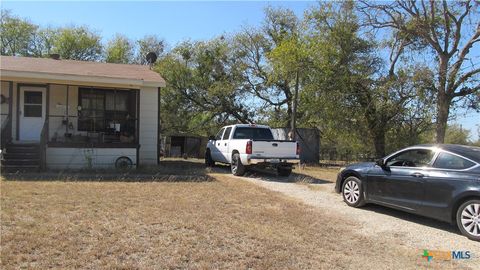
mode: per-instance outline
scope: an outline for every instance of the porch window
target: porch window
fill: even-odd
[[[81,108],[79,112],[78,127],[78,131],[97,132],[103,132],[106,136],[120,137],[120,135],[127,136],[135,136],[135,129],[137,117],[136,112],[137,100],[137,94],[135,90],[113,90],[89,88],[79,88],[79,104]]]

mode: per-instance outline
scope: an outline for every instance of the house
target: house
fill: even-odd
[[[165,80],[147,66],[39,58],[1,56],[0,61],[1,93],[1,140],[3,152],[2,168],[8,167],[62,169],[107,168],[157,164],[159,159],[160,127],[159,114],[160,88],[165,86]]]

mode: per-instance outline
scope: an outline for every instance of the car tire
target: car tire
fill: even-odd
[[[208,167],[214,167],[215,165],[215,161],[212,159],[210,151],[207,151],[205,155],[205,165]]]
[[[277,170],[278,175],[280,176],[287,177],[291,174],[292,170],[292,168],[290,168],[278,167]]]
[[[352,207],[360,207],[364,205],[365,201],[363,195],[363,190],[361,180],[356,177],[352,176],[351,176],[344,180],[342,187],[342,195],[344,200],[346,204]]]
[[[457,209],[456,217],[457,225],[462,234],[472,240],[480,241],[480,200],[476,199],[472,199],[465,202]]]
[[[241,156],[237,153],[234,153],[232,156],[231,167],[231,171],[233,175],[238,176],[242,176],[245,174],[246,168],[242,163],[240,157]]]

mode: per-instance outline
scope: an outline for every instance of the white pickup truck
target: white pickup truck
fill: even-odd
[[[299,159],[300,149],[298,143],[294,141],[278,140],[274,139],[272,131],[268,126],[248,124],[237,124],[223,127],[215,137],[211,136],[206,147],[205,162],[207,166],[214,166],[216,162],[230,164],[232,174],[239,176],[243,175],[249,166],[254,165],[260,167],[275,167],[280,176],[286,176],[290,175],[293,165],[299,163]]]

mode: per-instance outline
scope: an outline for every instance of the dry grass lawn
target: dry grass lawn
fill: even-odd
[[[393,269],[416,268],[421,260],[417,250],[407,250],[384,240],[380,237],[373,239],[355,234],[355,225],[346,217],[328,215],[305,205],[249,183],[236,180],[222,174],[213,174],[217,181],[192,183],[182,182],[171,183],[161,182],[81,182],[1,181],[1,269],[34,268],[73,268],[176,269],[180,268],[197,269],[231,268],[278,269]]]

